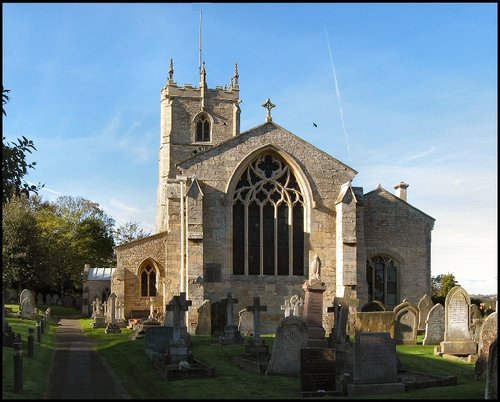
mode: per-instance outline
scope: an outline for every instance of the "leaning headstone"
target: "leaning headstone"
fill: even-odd
[[[486,383],[485,388],[485,399],[492,399],[497,400],[498,398],[497,387],[498,389],[498,369],[497,362],[498,358],[497,343],[497,337],[492,343],[491,343],[488,356],[489,355],[487,367]]]
[[[376,300],[372,300],[364,304],[360,309],[361,312],[368,312],[385,311],[387,310],[385,306],[382,302]]]
[[[307,325],[304,320],[299,317],[292,316],[288,316],[281,321],[277,329],[271,356],[265,375],[273,375],[296,376],[300,376],[300,369],[301,349],[306,346],[309,334]]]
[[[405,301],[394,308],[395,318],[395,339],[397,344],[416,344],[418,320],[418,307],[407,301]]]
[[[478,357],[475,364],[475,378],[481,380],[486,379],[487,365],[488,360],[489,356],[489,350],[490,346],[497,337],[498,331],[498,318],[497,311],[487,316],[482,326],[480,336],[478,348]]]
[[[436,303],[431,309],[428,314],[426,321],[425,335],[423,341],[423,345],[439,345],[444,339],[444,331],[445,309],[440,303]]]
[[[396,344],[388,333],[358,333],[354,347],[353,383],[348,385],[348,397],[354,396],[376,394],[395,393],[404,392],[405,388],[404,384],[399,382],[397,371],[397,363]]]
[[[309,328],[309,334],[308,347],[327,347],[327,342],[325,338],[325,331],[323,327],[323,294],[326,289],[325,283],[318,279],[312,279],[304,282],[303,288],[305,292],[304,311],[304,318]]]
[[[429,294],[425,294],[419,301],[417,305],[418,309],[418,331],[422,333],[425,331],[426,324],[426,320],[429,312],[432,308],[434,304],[431,297],[430,298]]]
[[[37,305],[39,306],[43,304],[44,302],[44,298],[42,294],[40,293],[38,293],[37,296]]]
[[[227,298],[222,300],[226,306],[226,324],[224,330],[224,335],[219,338],[221,344],[225,345],[230,344],[242,343],[243,339],[238,331],[238,327],[235,324],[233,318],[233,308],[234,304],[238,303],[238,299],[233,299],[231,293],[227,293]]]
[[[462,287],[458,285],[451,289],[447,295],[445,301],[445,327],[444,340],[440,345],[440,352],[444,354],[459,355],[464,355],[475,354],[477,350],[476,344],[472,339],[469,314],[470,298],[468,294]]]

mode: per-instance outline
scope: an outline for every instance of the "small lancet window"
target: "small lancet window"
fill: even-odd
[[[141,297],[147,297],[156,296],[157,292],[156,291],[156,273],[154,269],[148,264],[141,272]]]
[[[207,115],[206,114],[202,114],[199,118],[196,124],[196,141],[199,142],[208,142],[211,140],[210,135],[210,122]]]

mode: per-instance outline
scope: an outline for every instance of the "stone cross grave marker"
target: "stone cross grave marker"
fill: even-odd
[[[285,311],[284,312],[284,316],[285,318],[290,316],[291,314],[291,309],[292,309],[290,305],[290,300],[286,299],[285,298],[284,305],[281,306],[281,310]]]
[[[425,331],[425,335],[423,341],[423,345],[439,345],[444,338],[444,317],[445,315],[444,308],[439,302],[432,307],[427,316],[426,323]]]
[[[239,343],[243,341],[243,339],[238,331],[238,327],[235,324],[233,320],[234,304],[238,303],[238,299],[233,299],[232,295],[229,291],[226,299],[220,300],[226,305],[226,325],[224,329],[224,336],[220,337],[220,343],[225,344]]]
[[[302,298],[301,297],[297,295],[293,295],[290,299],[290,306],[292,310],[293,314],[293,316],[297,316],[297,317],[301,316],[300,311],[300,307],[303,306],[304,302]]]
[[[334,297],[333,306],[327,308],[327,312],[334,314],[334,324],[330,336],[332,343],[345,343],[347,340],[347,325],[349,313],[349,301],[344,299],[345,298]]]
[[[166,311],[172,311],[173,313],[172,321],[173,325],[173,333],[172,338],[175,342],[181,339],[181,329],[186,328],[185,321],[185,313],[192,304],[192,300],[186,300],[186,292],[181,292],[179,296],[174,296],[171,302],[166,307]]]
[[[260,337],[260,312],[263,311],[267,311],[267,306],[262,306],[260,303],[260,297],[255,297],[253,298],[254,302],[252,306],[248,306],[246,307],[247,311],[249,311],[253,313],[253,321],[254,335],[253,333],[255,344],[260,344],[262,341]]]
[[[234,326],[233,317],[233,310],[234,312],[233,306],[238,303],[238,299],[233,299],[231,293],[227,293],[227,298],[221,301],[225,302],[227,307],[226,312],[226,326]]]

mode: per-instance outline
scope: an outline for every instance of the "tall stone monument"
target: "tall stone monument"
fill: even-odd
[[[326,289],[325,283],[320,278],[320,261],[317,255],[311,264],[309,280],[305,281],[303,285],[303,288],[305,292],[304,311],[304,319],[308,325],[309,333],[308,347],[327,347],[327,342],[325,338],[325,331],[323,327],[323,294]]]

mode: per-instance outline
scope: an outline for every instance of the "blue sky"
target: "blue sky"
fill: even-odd
[[[33,140],[37,148],[31,160],[37,160],[37,168],[29,173],[29,181],[46,183],[41,197],[54,201],[58,195],[80,196],[96,202],[121,225],[130,220],[140,222],[145,230],[154,232],[160,134],[160,91],[167,81],[169,61],[173,57],[176,83],[198,85],[199,35],[200,9],[203,13],[203,58],[206,64],[208,87],[228,85],[238,62],[241,104],[241,132],[265,122],[266,112],[261,106],[269,97],[276,106],[272,111],[273,121],[358,171],[353,183],[368,192],[380,185],[389,191],[402,180],[409,184],[407,201],[437,220],[432,233],[432,275],[453,272],[461,285],[471,294],[497,293],[497,68],[497,3],[420,4],[252,3],[91,3],[41,4],[3,3],[3,86],[11,90],[3,123],[3,135],[10,141],[23,135]]]

